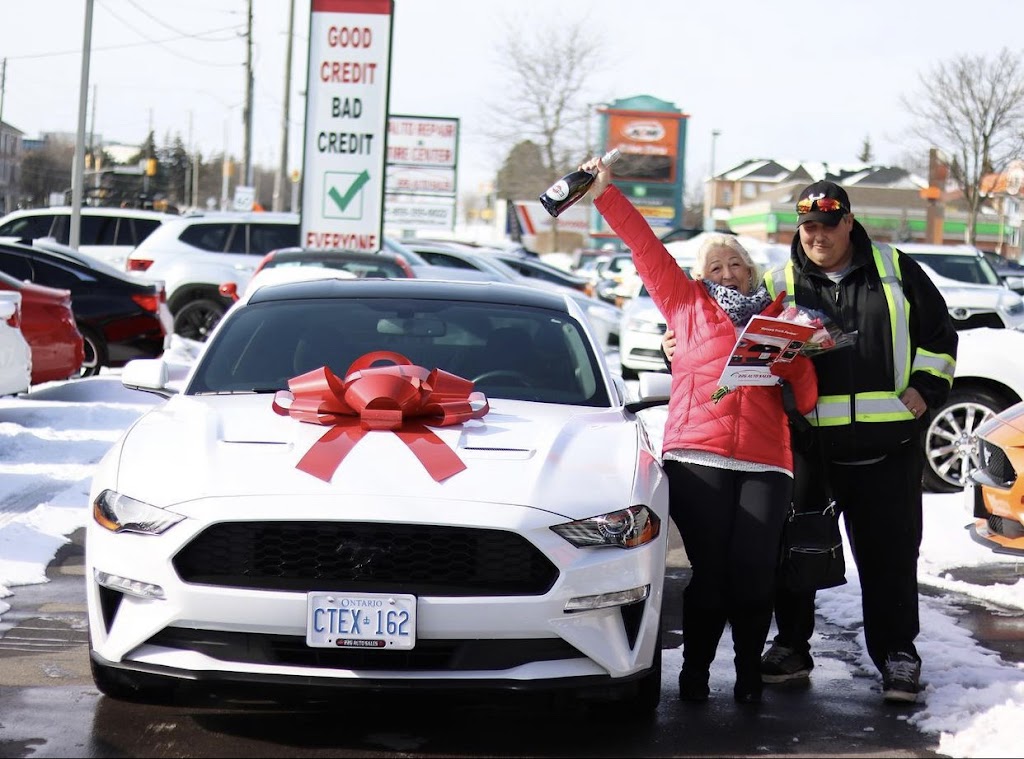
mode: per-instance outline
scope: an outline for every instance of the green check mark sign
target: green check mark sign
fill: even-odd
[[[355,179],[344,194],[340,193],[337,188],[332,185],[328,193],[329,196],[341,211],[345,211],[355,197],[363,187],[370,179],[368,172],[364,169]]]

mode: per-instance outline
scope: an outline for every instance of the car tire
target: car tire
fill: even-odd
[[[90,667],[93,681],[99,691],[105,696],[121,701],[151,704],[166,704],[173,701],[177,687],[176,683],[165,678],[122,670],[97,663],[90,654]]]
[[[210,299],[200,298],[188,302],[180,308],[174,316],[174,332],[183,337],[201,342],[205,341],[226,311],[225,306]]]
[[[105,341],[91,329],[79,325],[78,328],[83,338],[84,346],[84,358],[79,376],[84,377],[96,376],[107,363],[108,359],[107,348]]]
[[[971,470],[980,465],[980,453],[976,430],[982,423],[1011,405],[1011,401],[998,393],[982,387],[960,387],[952,390],[946,403],[933,414],[923,434],[923,445],[925,456],[923,479],[924,490],[935,493],[948,493],[960,491],[964,486],[964,480]]]

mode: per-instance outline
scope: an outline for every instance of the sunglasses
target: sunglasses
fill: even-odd
[[[847,212],[847,210],[838,199],[828,198],[808,199],[801,199],[797,204],[797,213],[804,214],[811,212],[816,203],[818,211],[829,213],[839,211]]]

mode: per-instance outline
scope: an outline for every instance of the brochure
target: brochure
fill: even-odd
[[[750,320],[737,340],[719,381],[720,388],[728,390],[744,385],[776,385],[780,379],[771,372],[771,366],[777,362],[790,362],[799,354],[804,345],[814,334],[817,328],[813,325],[796,323],[778,318],[755,315]]]

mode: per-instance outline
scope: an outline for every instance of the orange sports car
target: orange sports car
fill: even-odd
[[[977,430],[980,466],[970,474],[964,492],[966,505],[976,519],[969,527],[971,537],[977,542],[990,548],[997,553],[1024,556],[1024,477],[1019,473],[1024,473],[1024,401],[1006,409],[981,425]]]

